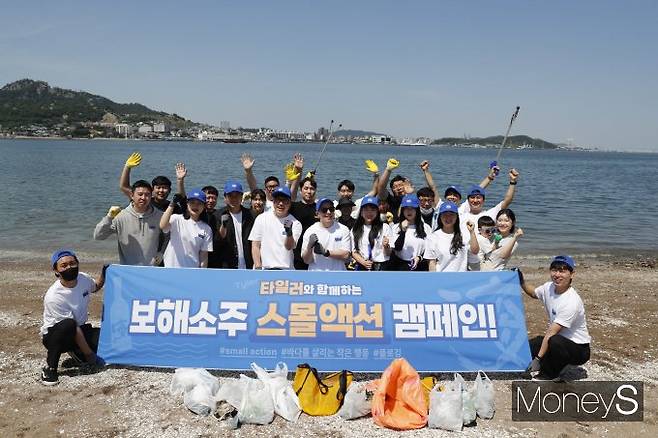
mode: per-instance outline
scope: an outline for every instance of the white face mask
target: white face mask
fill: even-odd
[[[420,209],[421,213],[423,216],[427,216],[433,213],[434,212],[434,208],[432,207],[426,209],[421,207]]]

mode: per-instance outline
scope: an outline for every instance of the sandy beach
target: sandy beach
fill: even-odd
[[[85,373],[81,368],[60,366],[60,385],[45,388],[40,382],[40,368],[45,362],[45,351],[38,332],[42,319],[42,301],[44,293],[54,280],[46,258],[24,257],[17,253],[3,252],[0,256],[0,325],[3,335],[0,341],[0,437],[98,437],[123,436],[127,437],[278,436],[358,437],[369,436],[450,436],[449,432],[427,429],[399,433],[378,428],[369,417],[349,422],[336,417],[311,417],[303,414],[297,423],[289,423],[277,417],[272,424],[265,426],[245,425],[233,432],[222,430],[214,417],[198,417],[186,409],[180,397],[170,397],[169,386],[174,370],[135,368],[110,366],[96,373]],[[464,429],[463,436],[628,436],[658,436],[658,397],[655,392],[658,381],[658,335],[655,328],[658,317],[658,273],[655,256],[628,256],[621,258],[606,256],[578,260],[575,284],[584,300],[592,343],[592,360],[576,373],[587,380],[641,380],[645,382],[645,413],[643,423],[521,423],[511,421],[511,381],[516,375],[495,375],[497,413],[492,420],[478,420],[477,426]],[[524,297],[529,335],[544,334],[546,317],[540,304]],[[536,285],[548,280],[548,274],[540,259],[517,259],[514,264],[524,266],[525,277]],[[97,276],[102,262],[97,257],[86,257],[81,256],[81,270]],[[99,322],[102,302],[102,292],[92,299],[89,318],[96,326]],[[236,374],[212,372],[223,380]],[[357,375],[357,380],[372,379],[375,375]],[[293,370],[296,364],[288,364]]]

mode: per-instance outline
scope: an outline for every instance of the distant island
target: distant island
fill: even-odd
[[[154,110],[140,103],[117,103],[105,97],[86,92],[53,87],[43,80],[22,79],[3,86],[0,90],[0,137],[10,138],[31,137],[56,138],[115,138],[157,140],[185,140],[235,142],[323,142],[328,140],[335,143],[377,144],[408,146],[428,146],[432,145],[466,147],[499,147],[503,140],[502,136],[478,138],[462,137],[448,137],[433,139],[425,137],[409,138],[397,138],[387,134],[373,131],[341,129],[331,133],[324,126],[313,132],[302,132],[290,130],[276,130],[268,128],[231,128],[229,121],[221,121],[220,127],[191,121],[177,114]],[[523,135],[508,137],[506,147],[511,148],[555,149],[563,146]]]

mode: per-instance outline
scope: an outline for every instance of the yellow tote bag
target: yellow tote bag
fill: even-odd
[[[353,379],[352,372],[345,370],[327,375],[325,378],[321,379],[318,374],[317,370],[308,364],[300,364],[297,368],[293,382],[293,387],[299,399],[301,409],[306,413],[313,416],[325,416],[335,414],[341,407],[347,390]]]

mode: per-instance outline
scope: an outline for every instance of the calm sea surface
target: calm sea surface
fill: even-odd
[[[66,246],[101,255],[116,255],[116,240],[97,242],[92,239],[93,228],[111,205],[125,205],[128,200],[118,191],[118,179],[125,160],[132,151],[140,151],[143,163],[132,171],[132,179],[150,179],[162,173],[175,181],[174,163],[184,161],[188,167],[187,188],[211,184],[221,189],[227,178],[239,179],[246,185],[239,157],[245,150],[255,157],[255,173],[260,183],[267,175],[274,174],[282,179],[283,167],[296,151],[304,154],[307,171],[313,167],[322,149],[322,144],[233,144],[189,142],[15,140],[0,140],[3,167],[0,173],[0,182],[3,192],[0,208],[0,249],[7,251],[26,251],[41,254]],[[501,177],[488,188],[486,203],[489,208],[501,200],[507,187],[507,169],[514,166],[522,173],[512,207],[525,234],[520,243],[519,253],[538,256],[566,252],[577,254],[605,254],[658,251],[658,154],[639,154],[525,150],[517,151],[504,150]],[[364,159],[374,159],[382,169],[388,157],[397,157],[401,163],[399,173],[411,178],[417,189],[425,184],[418,163],[425,158],[430,160],[432,173],[441,191],[447,184],[459,184],[463,187],[479,182],[487,172],[488,163],[495,157],[495,150],[425,147],[408,147],[330,144],[327,148],[317,173],[319,196],[336,197],[336,184],[345,177],[353,180],[357,187],[357,195],[362,196],[370,188],[371,178],[363,164]]]

